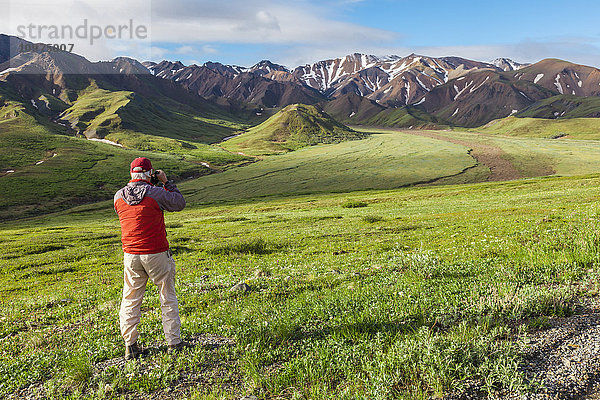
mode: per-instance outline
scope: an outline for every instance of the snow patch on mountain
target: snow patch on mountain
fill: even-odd
[[[17,68],[10,68],[6,69],[0,72],[0,75],[14,71],[16,71],[19,69]]]
[[[557,74],[555,79],[554,83],[558,90],[560,94],[564,94],[564,92],[562,86],[560,82],[560,74]]]
[[[470,89],[470,93],[472,93],[479,89],[481,87],[489,80],[490,76],[488,75],[484,81],[479,85]]]
[[[530,64],[524,64],[518,63],[508,58],[497,58],[490,63],[493,64],[493,65],[505,71],[515,71],[520,69]]]
[[[545,74],[541,73],[539,74],[535,77],[534,82],[536,84],[545,76],[543,75]]]
[[[416,80],[423,89],[427,91],[430,91],[430,89],[426,87],[423,83],[419,78],[420,77],[416,76]]]
[[[524,92],[520,91],[519,92],[520,94],[529,100],[531,100]]]
[[[454,101],[456,101],[459,96],[467,89],[473,84],[473,81],[471,81],[461,90],[460,91],[456,85],[454,85],[454,89],[458,92],[456,96],[454,97]]]

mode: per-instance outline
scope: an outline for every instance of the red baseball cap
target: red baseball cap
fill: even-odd
[[[152,170],[152,165],[149,159],[144,157],[139,157],[132,161],[130,168],[131,173],[132,172],[146,172]]]

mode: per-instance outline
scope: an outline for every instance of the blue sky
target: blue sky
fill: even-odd
[[[130,41],[105,40],[91,46],[78,42],[75,51],[93,60],[108,59],[122,55],[144,60],[180,60],[186,64],[214,61],[245,66],[267,59],[290,67],[356,52],[378,55],[396,54],[401,56],[413,53],[435,56],[459,56],[484,61],[506,56],[520,62],[533,62],[552,57],[600,67],[600,26],[597,22],[600,11],[600,1],[585,0],[571,3],[554,0],[451,1],[365,0],[129,0],[78,1],[58,0],[44,3],[39,0],[9,0],[9,12],[0,17],[0,31],[14,34],[17,24],[77,24],[85,19],[102,26],[132,19],[149,27],[150,35],[146,40]]]
[[[344,18],[351,22],[398,32],[405,37],[406,45],[421,46],[450,46],[480,44],[497,44],[514,43],[534,39],[545,39],[560,36],[595,36],[598,40],[600,32],[598,21],[599,1],[580,1],[569,7],[566,2],[555,0],[533,1],[526,0],[478,1],[395,1],[381,0],[379,1],[360,1],[349,4],[345,7]]]

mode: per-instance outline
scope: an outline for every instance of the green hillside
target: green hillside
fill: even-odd
[[[123,280],[118,220],[110,204],[87,206],[42,218],[3,224],[0,230],[0,338],[0,397],[5,398],[80,398],[99,399],[118,398],[237,399],[251,395],[261,398],[352,399],[441,398],[471,382],[489,394],[511,389],[526,395],[540,386],[527,380],[521,367],[530,333],[549,326],[556,318],[578,312],[586,296],[598,295],[599,225],[597,205],[599,178],[595,176],[574,178],[545,178],[511,182],[320,195],[256,201],[237,205],[193,207],[166,215],[167,228],[177,264],[177,287],[184,338],[193,344],[175,356],[165,352],[158,292],[154,285],[148,286],[142,307],[141,344],[150,351],[136,362],[123,362],[123,343],[118,330],[118,312]],[[243,280],[252,288],[248,293],[230,291],[230,287]]]
[[[246,126],[239,118],[214,105],[179,103],[166,96],[154,100],[130,91],[102,89],[96,80],[78,76],[76,89],[69,89],[69,96],[55,97],[38,88],[38,97],[30,102],[25,101],[9,84],[0,81],[0,193],[0,218],[16,218],[44,213],[88,202],[111,198],[117,188],[128,180],[128,163],[142,154],[150,157],[158,168],[164,169],[171,177],[180,180],[206,174],[248,161],[248,157],[228,152],[219,147],[207,144]],[[124,148],[86,140],[86,138],[104,138],[125,147]]]
[[[384,110],[372,117],[359,121],[360,125],[388,127],[424,129],[441,129],[450,125],[450,123],[442,119],[411,106],[405,106],[407,107],[388,109]]]
[[[112,139],[128,147],[139,147],[138,135],[151,135],[185,142],[200,143],[214,143],[231,134],[247,127],[251,121],[227,112],[215,105],[201,104],[195,106],[176,101],[166,96],[148,97],[131,91],[109,90],[100,87],[95,80],[91,80],[89,86],[79,92],[76,101],[57,117],[76,132],[91,137]],[[161,147],[152,150],[161,151]],[[168,146],[165,150],[171,150]]]
[[[436,184],[469,183],[487,181],[491,170],[470,156],[467,151],[477,145],[498,149],[498,156],[508,161],[523,178],[554,174],[563,175],[574,175],[600,173],[600,142],[590,141],[490,136],[458,131],[432,131],[439,139],[419,136],[419,132],[365,128],[368,138],[358,141],[349,141],[336,144],[312,146],[282,155],[268,156],[253,164],[186,182],[182,187],[189,198],[203,203],[269,196],[325,192],[339,192],[372,189],[389,189],[432,181]],[[450,143],[442,138],[457,140],[462,144]]]
[[[295,104],[284,108],[262,123],[223,143],[222,146],[228,150],[241,152],[252,155],[261,155],[287,152],[311,145],[322,143],[335,143],[347,140],[363,139],[363,135],[354,131],[335,120],[314,106]]]
[[[248,126],[248,122],[216,108],[209,111],[195,109],[188,105],[177,102],[167,97],[156,99],[147,98],[133,92],[115,91],[109,91],[91,86],[81,96],[75,104],[65,112],[64,118],[69,119],[74,117],[81,119],[80,115],[87,114],[91,117],[84,125],[91,135],[102,137],[109,134],[130,131],[144,134],[204,143],[219,142],[222,138]]]
[[[112,198],[116,190],[129,180],[129,162],[142,154],[151,158],[155,166],[163,169],[174,178],[179,179],[209,173],[209,168],[185,161],[181,157],[159,153],[144,153],[86,140],[54,134],[31,117],[24,116],[0,122],[0,219],[8,219],[41,214],[90,202]]]
[[[80,92],[76,102],[65,110],[60,115],[60,119],[70,124],[74,130],[88,137],[99,138],[103,138],[108,134],[116,129],[120,129],[122,122],[121,118],[117,115],[117,111],[128,104],[134,97],[133,92],[127,91],[111,91],[100,89],[94,81],[86,89]]]
[[[161,152],[179,155],[190,161],[215,163],[222,165],[232,162],[247,159],[240,155],[228,153],[219,148],[207,146],[207,143],[219,142],[222,138],[248,126],[235,116],[195,110],[166,97],[158,100],[150,100],[129,91],[110,91],[99,88],[93,83],[82,92],[75,104],[63,112],[60,118],[89,138],[106,138],[127,148],[145,151]]]
[[[557,138],[592,139],[600,139],[600,118],[549,119],[537,118],[518,118],[513,116],[493,121],[479,128],[471,129],[474,131],[489,134],[495,134],[511,136],[535,137],[542,138]]]
[[[587,118],[591,117],[595,118],[600,117],[600,97],[593,96],[589,97],[584,97],[569,95],[560,95],[544,99],[537,102],[531,106],[520,111],[514,116],[524,117],[554,119],[559,118],[563,119],[572,118]]]
[[[395,188],[433,180],[439,178],[459,174],[466,169],[474,166],[475,162],[467,153],[466,147],[428,138],[414,136],[398,132],[375,134],[369,129],[369,136],[363,140],[350,141],[334,144],[311,146],[286,154],[269,156],[256,163],[185,183],[181,188],[192,202],[208,202],[275,195],[284,195],[320,192],[339,192],[372,189],[382,189]]]

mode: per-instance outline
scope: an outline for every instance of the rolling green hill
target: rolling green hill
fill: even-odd
[[[233,114],[229,115],[215,106],[208,112],[204,110],[199,111],[190,106],[175,101],[167,97],[156,99],[149,99],[130,91],[111,91],[100,88],[93,82],[80,93],[77,101],[60,115],[59,122],[64,123],[89,138],[103,138],[133,149],[166,153],[179,155],[190,161],[215,163],[223,165],[233,161],[243,161],[245,157],[235,154],[228,154],[220,149],[207,146],[208,143],[218,142],[224,137],[249,126]],[[222,157],[212,158],[208,153],[215,155],[220,153]]]
[[[4,220],[42,214],[75,206],[80,204],[112,198],[115,191],[129,180],[129,163],[135,158],[142,155],[150,157],[154,166],[164,170],[173,178],[178,180],[210,173],[208,168],[185,160],[182,156],[160,153],[142,152],[53,133],[48,127],[40,124],[32,116],[23,115],[19,117],[0,121],[0,219]],[[207,147],[205,160],[212,161],[232,161],[229,154],[220,149]],[[240,156],[231,156],[234,160]]]
[[[458,174],[475,164],[474,160],[466,154],[468,149],[462,146],[431,139],[400,133],[370,134],[365,140],[349,141],[333,144],[311,146],[285,154],[269,156],[256,163],[185,183],[182,189],[190,201],[206,203],[221,200],[230,200],[265,196],[320,192],[339,192],[372,189],[394,188],[433,180],[437,178]]]
[[[580,118],[596,118],[600,117],[600,97],[593,96],[589,97],[584,97],[569,95],[560,95],[541,100],[515,114],[516,117],[524,117],[552,119],[561,118],[561,119]]]
[[[526,118],[508,117],[503,119],[495,120],[479,128],[471,129],[474,131],[489,134],[495,134],[511,136],[535,137],[544,138],[558,138],[593,139],[600,139],[600,118],[547,119],[539,118]]]
[[[413,106],[407,106],[401,108],[387,109],[380,112],[374,116],[359,121],[360,125],[371,126],[406,128],[423,129],[444,129],[451,124],[443,119],[427,113]]]
[[[100,88],[94,80],[80,93],[73,105],[60,114],[60,120],[68,123],[72,128],[88,137],[104,138],[109,135],[128,132],[203,143],[211,143],[220,141],[224,137],[248,126],[246,122],[232,114],[228,115],[225,111],[213,106],[208,110],[196,109],[189,105],[177,102],[167,97],[159,98],[148,98],[131,91],[113,91]],[[119,135],[119,139],[127,141],[126,137]]]
[[[362,139],[363,135],[358,133],[338,122],[325,113],[314,106],[299,104],[295,104],[284,108],[262,123],[223,143],[222,146],[228,150],[241,152],[252,155],[261,155],[285,152],[320,143],[335,143],[347,140]]]

